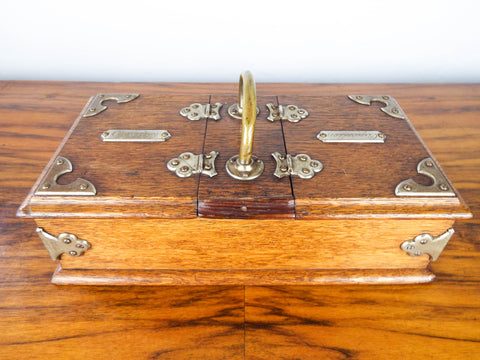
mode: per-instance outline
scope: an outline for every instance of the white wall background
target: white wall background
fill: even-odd
[[[122,81],[236,81],[241,70],[251,69],[257,82],[480,82],[480,2],[472,0],[443,1],[423,0],[383,1],[379,0],[311,1],[300,0],[278,1],[245,0],[232,2],[211,0],[125,1],[3,0],[0,7],[0,79]]]

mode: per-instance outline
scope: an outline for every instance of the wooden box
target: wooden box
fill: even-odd
[[[254,99],[259,110],[254,127],[253,154],[263,162],[264,171],[253,180],[239,180],[230,176],[226,165],[239,151],[243,120],[237,115],[248,106],[235,95],[194,95],[150,96],[146,94],[98,94],[90,99],[18,211],[19,216],[36,219],[38,233],[50,254],[59,264],[52,281],[57,284],[248,284],[413,283],[430,281],[435,277],[428,267],[430,260],[436,260],[452,235],[455,220],[471,217],[470,211],[414,129],[397,102],[388,95],[359,95],[323,97],[260,95]]]

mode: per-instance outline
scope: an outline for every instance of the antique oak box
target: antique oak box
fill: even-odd
[[[462,199],[412,126],[398,103],[390,95],[351,95],[327,97],[287,96],[276,94],[256,96],[254,80],[248,71],[240,76],[239,95],[194,95],[150,96],[146,94],[98,94],[90,99],[18,211],[19,216],[35,219],[38,233],[52,259],[60,261],[52,280],[55,284],[313,284],[336,283],[413,283],[430,281],[435,277],[427,265],[437,259],[454,233],[454,221],[472,216]]]

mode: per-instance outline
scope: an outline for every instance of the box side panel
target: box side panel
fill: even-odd
[[[318,220],[314,221],[276,220],[213,220],[197,218],[198,219],[173,220],[81,219],[37,219],[38,226],[54,236],[64,233],[71,233],[91,244],[91,248],[83,256],[77,257],[62,255],[61,264],[64,269],[134,269],[205,270],[278,270],[373,269],[425,268],[429,261],[427,255],[412,258],[399,247],[402,243],[426,232],[438,237],[453,225],[453,220]]]

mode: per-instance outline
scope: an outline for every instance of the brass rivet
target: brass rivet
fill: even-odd
[[[211,165],[206,165],[204,166],[205,170],[211,170],[212,169]]]
[[[65,162],[61,159],[58,159],[56,162],[57,165],[61,165]]]
[[[187,113],[190,112],[190,108],[184,108],[183,111]]]
[[[181,156],[185,159],[189,159],[190,157],[190,155],[189,154],[185,154]]]
[[[383,99],[388,100],[389,98],[389,96],[383,96]]]
[[[409,245],[405,248],[408,250],[412,250],[415,249],[415,246],[411,245]]]
[[[210,106],[212,107],[210,108],[216,108],[218,106],[214,104]]]
[[[414,253],[415,256],[419,256],[423,254],[422,252],[418,251]]]
[[[180,171],[182,172],[186,172],[190,169],[189,168],[188,166],[184,166],[180,168]]]
[[[168,137],[169,135],[169,133],[167,132],[163,132],[162,135],[164,137]]]
[[[305,156],[301,156],[298,158],[302,161],[306,161],[307,159],[307,157]]]
[[[288,170],[287,167],[282,167],[279,169],[283,172],[286,172]]]
[[[425,164],[427,167],[432,167],[433,166],[433,162],[431,161],[426,161]]]
[[[108,137],[109,136],[109,132],[105,132],[101,135],[103,135],[103,137]]]
[[[211,154],[207,154],[206,153],[205,158],[208,159],[212,158],[212,155]]]
[[[133,95],[128,94],[124,97],[129,98]]]
[[[441,190],[445,191],[449,190],[448,186],[444,184],[440,184],[440,186],[439,186]]]
[[[99,97],[102,98],[105,96],[103,94],[99,94]]]
[[[379,138],[383,138],[386,136],[382,133],[379,133],[378,136]]]
[[[396,108],[393,108],[392,111],[394,114],[398,114],[399,112],[400,111]]]
[[[291,116],[292,118],[296,118],[299,117],[295,114],[292,114]]]
[[[242,172],[242,177],[247,177],[250,175],[248,173],[244,172],[243,174]]]
[[[76,247],[79,248],[83,249],[84,247],[84,245],[80,244],[76,244]]]
[[[96,108],[91,108],[90,107],[89,112],[93,112],[96,111]]]
[[[310,173],[310,170],[306,168],[304,168],[303,167],[302,172],[306,174]]]
[[[244,213],[245,212],[247,211],[247,207],[246,206],[242,206],[241,209]]]
[[[192,112],[192,116],[194,116],[194,117],[199,115],[197,114],[199,113],[194,112],[193,114]]]
[[[421,241],[420,239],[420,244],[426,244],[428,241],[426,239],[422,239]]]
[[[318,167],[319,165],[317,162],[313,161],[309,164],[313,167]]]
[[[362,96],[358,95],[357,94],[356,99],[361,100],[362,98]]]
[[[70,244],[71,243],[71,239],[69,239],[67,238],[62,241],[66,244]]]
[[[306,112],[304,110],[300,110],[298,111],[300,114],[304,114]]]
[[[196,104],[192,106],[192,108],[197,109],[199,106]]]
[[[256,162],[259,163],[261,162],[261,159],[257,159]]]
[[[289,105],[289,110],[295,110],[295,106],[291,105],[290,107]]]
[[[172,160],[171,163],[173,166],[177,166],[179,163],[179,161],[177,160]]]
[[[87,184],[81,184],[80,187],[81,190],[86,190],[88,186]]]
[[[412,189],[412,187],[410,185],[406,184],[403,186],[403,189],[407,191],[411,191]]]
[[[233,159],[232,157],[229,161],[231,162],[229,163],[234,163],[235,161],[234,157]]]
[[[285,158],[285,156],[284,155],[280,155],[279,158],[280,160],[284,160]]]
[[[77,254],[77,252],[75,251],[71,251],[68,253],[72,256],[76,256]]]
[[[49,189],[51,185],[47,183],[45,183],[44,185],[43,183],[42,189]]]
[[[327,134],[322,132],[321,134],[320,132],[320,136],[324,138],[328,135]]]

